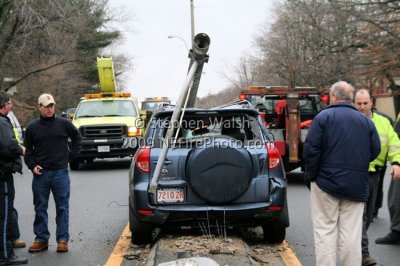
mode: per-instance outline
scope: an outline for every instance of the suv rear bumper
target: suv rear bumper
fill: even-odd
[[[252,209],[249,209],[250,204],[239,205],[231,205],[223,207],[203,206],[186,206],[185,210],[180,209],[172,210],[164,210],[164,208],[155,208],[153,214],[145,215],[135,213],[131,207],[130,211],[141,221],[154,224],[156,227],[161,226],[199,226],[199,224],[208,225],[208,223],[211,227],[224,225],[229,226],[259,226],[268,224],[269,222],[273,222],[283,227],[287,227],[286,222],[281,220],[283,209],[279,211],[271,211],[267,210],[268,203],[260,203],[258,204],[251,204]]]
[[[266,223],[273,222],[283,227],[288,227],[289,221],[287,216],[287,204],[285,200],[286,196],[286,186],[279,187],[275,187],[273,192],[270,197],[270,201],[260,202],[245,202],[241,203],[239,197],[238,201],[232,202],[225,205],[213,205],[208,203],[196,204],[150,205],[147,192],[148,182],[140,182],[136,184],[136,190],[130,192],[130,210],[137,218],[143,222],[154,224],[156,227],[166,225],[184,225],[197,226],[202,222],[212,221],[214,226],[217,220],[219,225],[252,226],[266,225]],[[282,206],[281,210],[268,210],[268,206]],[[152,214],[140,214],[138,210],[151,210]]]

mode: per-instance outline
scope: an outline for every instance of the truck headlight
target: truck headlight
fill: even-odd
[[[133,126],[129,127],[128,128],[128,136],[139,136],[140,134],[140,133],[139,129]]]

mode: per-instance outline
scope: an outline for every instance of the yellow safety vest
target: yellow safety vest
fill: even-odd
[[[17,140],[19,145],[22,145],[23,143],[19,136],[18,130],[14,127],[13,128],[14,134],[16,138],[16,140]]]
[[[375,160],[370,163],[369,167],[369,171],[374,171],[377,169],[374,167],[383,167],[386,163],[386,157],[391,163],[396,162],[400,164],[400,142],[399,138],[390,123],[388,119],[376,113],[372,113],[372,120],[376,128],[379,135],[381,147],[381,151],[379,155]]]

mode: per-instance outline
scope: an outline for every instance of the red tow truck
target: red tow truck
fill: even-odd
[[[274,135],[275,145],[279,151],[283,159],[286,172],[301,167],[303,171],[303,147],[306,135],[313,119],[317,114],[321,110],[328,104],[328,93],[317,89],[314,87],[297,87],[291,88],[287,86],[250,86],[245,90],[241,90],[239,100],[246,100],[250,102],[253,108],[258,110],[262,119],[269,132]]]

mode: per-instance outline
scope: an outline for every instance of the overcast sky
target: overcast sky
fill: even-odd
[[[185,43],[190,47],[191,30],[190,7],[190,0],[110,0],[110,5],[117,10],[121,8],[131,13],[133,18],[129,24],[134,26],[124,30],[124,44],[117,48],[133,59],[134,69],[125,76],[125,90],[133,92],[140,101],[145,97],[162,96],[168,96],[177,99],[184,82],[189,62],[188,53]],[[229,84],[221,72],[228,72],[232,66],[236,65],[240,57],[246,52],[250,52],[254,43],[254,37],[259,31],[262,24],[270,17],[272,12],[273,0],[193,0],[194,4],[195,33],[204,32],[210,36],[211,42],[209,53],[209,62],[204,65],[198,96],[202,97],[210,93],[215,93],[224,88]],[[178,36],[181,38],[168,38],[168,36]]]

